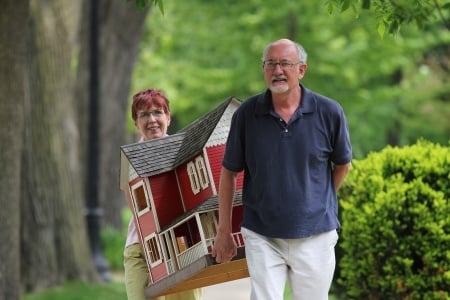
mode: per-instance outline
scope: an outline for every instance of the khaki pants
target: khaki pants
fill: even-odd
[[[147,300],[144,294],[144,290],[148,284],[149,276],[146,262],[140,246],[139,244],[134,244],[125,248],[124,253],[125,283],[128,300]],[[202,300],[202,289],[191,290],[154,298],[152,300]]]

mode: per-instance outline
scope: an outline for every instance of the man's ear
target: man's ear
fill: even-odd
[[[306,72],[307,68],[307,65],[305,64],[299,64],[299,80],[301,80],[304,76]]]

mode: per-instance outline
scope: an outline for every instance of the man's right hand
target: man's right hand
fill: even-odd
[[[237,255],[237,247],[234,241],[233,237],[231,233],[222,233],[218,232],[215,238],[214,243],[212,250],[212,256],[216,258],[216,263],[225,263],[231,261],[232,258]]]

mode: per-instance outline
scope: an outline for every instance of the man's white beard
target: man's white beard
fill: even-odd
[[[268,88],[270,89],[272,93],[277,94],[279,94],[284,93],[288,91],[288,87],[287,83],[283,84],[275,84],[277,85],[271,84],[272,85]]]

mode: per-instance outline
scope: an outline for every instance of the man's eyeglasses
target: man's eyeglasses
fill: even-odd
[[[154,110],[152,111],[148,111],[140,112],[137,117],[141,120],[149,120],[150,118],[150,116],[152,116],[156,119],[160,118],[165,114],[164,110]]]
[[[296,65],[300,64],[302,62],[293,63],[286,61],[279,62],[273,61],[267,60],[269,61],[264,61],[263,66],[264,70],[275,70],[278,64],[281,68],[283,70],[289,70],[293,68]]]

